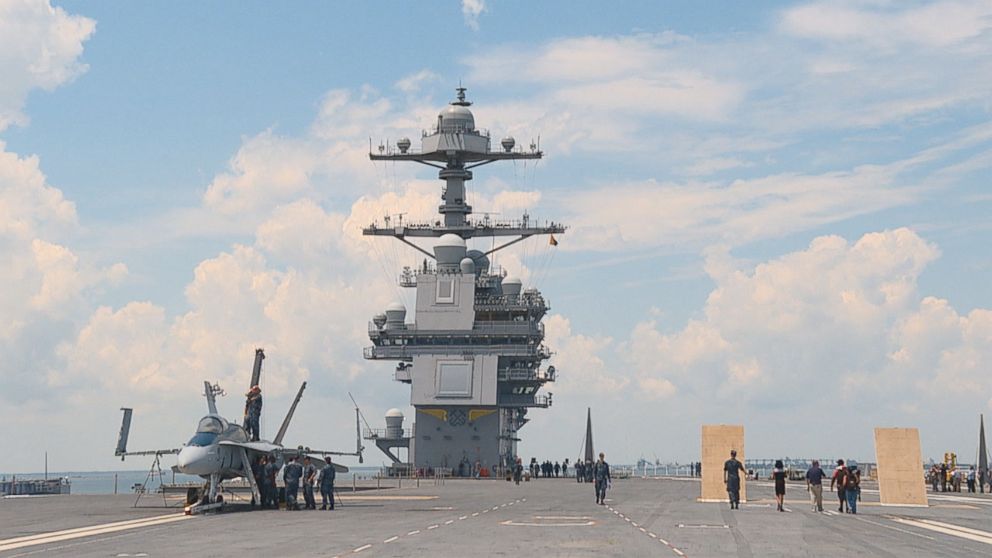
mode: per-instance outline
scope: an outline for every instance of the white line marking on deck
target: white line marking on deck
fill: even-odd
[[[657,538],[657,536],[653,533],[649,532],[648,535],[652,538]]]
[[[436,524],[432,525],[427,527],[428,530],[432,530],[437,528],[440,526]]]
[[[969,540],[986,544],[992,545],[992,533],[962,527],[950,524],[928,520],[920,520],[920,521],[902,518],[893,518],[894,521],[905,524]],[[978,533],[985,533],[983,535]]]
[[[459,520],[463,520],[467,519],[468,516],[461,516],[460,515]]]
[[[3,540],[0,540],[0,551],[7,551],[21,548],[91,536],[158,525],[189,519],[193,516],[170,514],[135,520],[118,522],[40,534]]]
[[[472,517],[477,517],[479,514],[479,512],[471,513]]]
[[[455,521],[453,520],[449,520],[444,523],[445,525],[449,525],[453,523]]]
[[[353,550],[353,553],[359,553],[369,548],[371,548],[372,544],[367,544]]]
[[[892,530],[903,533],[930,540],[935,540],[933,537],[919,533],[885,524],[872,521],[855,516],[854,519],[863,522]]]
[[[414,531],[409,532],[408,531],[407,536],[412,536],[420,533],[422,531],[418,530],[414,530]]]
[[[393,536],[388,539],[384,540],[384,544],[387,544],[392,542],[398,539],[400,537],[396,536]]]

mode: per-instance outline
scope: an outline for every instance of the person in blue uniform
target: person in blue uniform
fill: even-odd
[[[598,460],[593,467],[593,471],[595,483],[596,503],[601,505],[605,505],[605,498],[607,489],[611,480],[610,469],[608,464],[605,460],[605,454],[601,452]]]
[[[283,478],[285,485],[286,497],[286,510],[299,510],[297,500],[300,481],[303,475],[303,467],[297,461],[295,457],[291,457],[288,464],[284,467]]]
[[[321,510],[329,509],[334,511],[334,484],[336,476],[336,470],[332,464],[330,455],[325,456],[326,465],[320,470],[319,477],[320,492],[322,499],[322,503]]]
[[[740,472],[744,471],[744,467],[736,457],[737,453],[736,450],[731,450],[731,457],[725,462],[724,469],[724,479],[730,502],[731,509],[739,509],[740,493]]]
[[[270,507],[277,510],[279,505],[278,498],[278,493],[276,485],[276,478],[280,467],[277,459],[274,455],[270,455],[267,459],[263,472],[263,507]]]
[[[260,501],[256,502],[253,494],[252,503],[251,501],[252,506],[259,505],[264,508],[266,495],[263,488],[264,470],[266,462],[266,457],[262,455],[255,459],[251,463],[251,472],[257,488],[258,488]]]
[[[302,484],[305,505],[305,509],[312,510],[316,510],[314,494],[314,483],[317,473],[316,467],[313,465],[309,456],[304,457]]]
[[[262,397],[260,393],[260,389],[257,385],[252,387],[246,395],[245,414],[245,427],[250,437],[251,441],[259,441],[260,433],[259,423],[262,409]]]

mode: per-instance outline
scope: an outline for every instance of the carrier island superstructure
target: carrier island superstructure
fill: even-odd
[[[457,98],[439,113],[435,127],[423,133],[419,152],[406,137],[369,155],[373,161],[410,161],[437,168],[443,182],[439,218],[426,222],[377,222],[362,230],[364,235],[392,237],[423,253],[423,264],[404,269],[399,280],[401,287],[417,289],[413,321],[402,303],[394,303],[369,323],[370,347],[365,348],[365,359],[397,361],[394,379],[409,385],[416,416],[412,429],[402,429],[402,414],[392,409],[387,415],[387,428],[367,434],[399,466],[408,464],[416,468],[443,467],[457,470],[478,464],[487,469],[503,466],[515,459],[519,433],[529,409],[551,407],[552,393],[540,394],[541,387],[555,379],[555,368],[543,364],[552,354],[545,344],[542,320],[550,307],[537,288],[524,289],[521,280],[490,265],[491,254],[536,235],[564,234],[563,224],[533,222],[526,213],[516,221],[470,218],[472,207],[466,203],[466,186],[473,176],[472,169],[492,162],[540,159],[543,153],[533,143],[528,150],[518,148],[513,137],[504,137],[494,151],[489,133],[478,130],[463,88],[457,88]],[[468,249],[468,240],[486,238],[492,246],[487,250]],[[407,463],[391,450],[403,447],[409,449]],[[432,249],[417,243],[431,238]]]

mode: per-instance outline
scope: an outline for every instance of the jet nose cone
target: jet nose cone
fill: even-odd
[[[208,452],[206,448],[200,447],[187,446],[181,449],[177,457],[177,469],[184,474],[198,475],[209,474],[209,465]]]

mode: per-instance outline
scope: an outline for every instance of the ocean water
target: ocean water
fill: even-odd
[[[147,490],[154,492],[161,483],[198,483],[205,482],[200,477],[173,472],[167,467],[163,467],[163,474],[149,478],[148,470],[118,471],[48,472],[48,478],[68,477],[71,483],[71,494],[112,494],[116,493],[127,494],[133,493],[133,485],[145,483],[148,478]],[[373,477],[380,469],[379,467],[351,467],[349,473],[338,473],[338,483],[349,482],[356,476],[360,479]],[[14,476],[20,479],[42,479],[45,475],[41,473],[22,473],[14,475],[9,473],[0,473],[0,479],[9,480]]]

